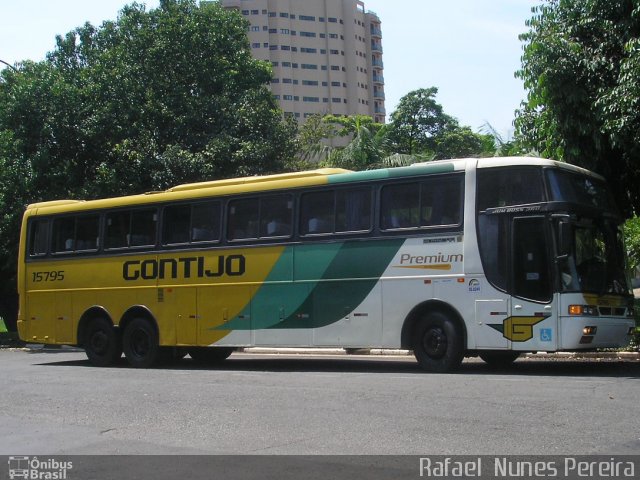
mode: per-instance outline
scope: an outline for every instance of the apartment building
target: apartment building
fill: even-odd
[[[250,23],[248,34],[254,57],[271,62],[273,69],[271,89],[286,115],[294,116],[301,122],[314,113],[329,113],[337,115],[370,115],[376,122],[385,123],[385,107],[381,23],[380,19],[375,13],[366,11],[364,3],[359,0],[220,0],[224,7],[238,9]]]

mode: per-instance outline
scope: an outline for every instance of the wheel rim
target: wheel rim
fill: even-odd
[[[425,353],[432,358],[440,358],[444,356],[447,350],[448,340],[444,331],[440,328],[430,328],[424,333],[422,345]]]
[[[144,330],[140,329],[136,329],[131,336],[131,350],[134,355],[141,358],[146,357],[150,351],[150,347],[151,343],[149,338],[147,334]]]
[[[109,338],[107,334],[104,330],[97,330],[91,335],[90,340],[90,346],[92,351],[99,355],[103,355],[107,352],[109,345]]]

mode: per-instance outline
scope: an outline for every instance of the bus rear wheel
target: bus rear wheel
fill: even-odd
[[[464,356],[463,336],[455,322],[442,312],[430,312],[415,327],[413,341],[413,348],[414,354],[421,368],[428,372],[442,373],[454,371],[460,366]]]
[[[194,360],[200,363],[209,364],[217,364],[222,362],[228,358],[233,352],[235,348],[227,347],[194,347],[189,349],[189,354],[192,358]]]
[[[520,356],[520,352],[508,351],[486,351],[478,353],[478,356],[486,363],[491,367],[502,368],[509,367]]]
[[[87,356],[91,363],[96,366],[103,367],[109,366],[122,356],[122,349],[118,333],[113,326],[110,321],[103,317],[99,317],[91,320],[86,328],[83,341],[83,345]]]
[[[125,356],[129,364],[135,368],[148,368],[154,365],[159,358],[160,354],[160,350],[157,332],[153,325],[147,320],[143,318],[136,318],[129,323],[125,328],[123,334],[123,348]]]

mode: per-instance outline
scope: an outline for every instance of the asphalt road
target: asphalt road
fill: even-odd
[[[145,370],[129,369],[124,361],[114,368],[92,368],[81,351],[0,350],[0,455],[170,454],[339,455],[560,454],[640,454],[640,362],[518,360],[511,370],[493,371],[480,361],[466,361],[457,374],[425,374],[419,370],[413,357],[390,357],[233,354],[221,368],[203,368],[188,358],[169,368]]]

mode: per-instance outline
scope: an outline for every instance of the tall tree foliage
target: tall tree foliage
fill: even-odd
[[[637,187],[640,180],[640,50],[640,4],[635,0],[549,0],[544,4],[533,9],[534,17],[528,22],[529,32],[521,36],[524,46],[521,69],[516,75],[523,80],[528,93],[527,99],[518,113],[516,124],[519,139],[545,156],[556,158],[594,170],[602,174],[618,187],[615,191],[621,208],[628,214],[640,211],[640,191]]]
[[[98,27],[88,24],[57,38],[56,48],[40,63],[24,62],[17,71],[3,69],[0,78],[0,267],[4,279],[10,282],[15,270],[15,253],[22,206],[30,202],[63,198],[91,198],[160,189],[182,182],[282,171],[295,153],[295,124],[282,120],[281,112],[267,88],[271,75],[271,65],[252,58],[246,34],[247,22],[236,12],[224,9],[215,2],[197,4],[195,0],[161,0],[159,8],[148,10],[141,4],[126,6],[115,21],[108,21]]]
[[[455,119],[444,113],[442,106],[436,102],[435,98],[438,91],[436,87],[420,89],[410,92],[401,98],[398,106],[391,116],[391,127],[390,138],[394,143],[394,147],[397,153],[412,154],[436,150],[436,138],[448,128],[458,124]]]

